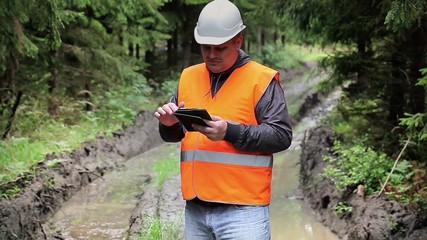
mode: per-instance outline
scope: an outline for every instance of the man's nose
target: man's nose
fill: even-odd
[[[217,56],[216,52],[212,47],[209,51],[209,55],[208,53],[209,58],[215,58]]]

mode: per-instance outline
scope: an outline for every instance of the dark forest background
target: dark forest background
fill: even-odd
[[[193,39],[193,31],[200,11],[208,0],[128,0],[0,0],[0,183],[17,177],[50,152],[65,152],[101,134],[108,134],[130,123],[140,111],[153,109],[168,98],[175,88],[180,71],[185,67],[200,61],[199,47]],[[369,192],[379,192],[382,186],[391,197],[422,208],[426,207],[427,118],[426,107],[427,72],[427,2],[423,0],[306,0],[235,0],[235,4],[240,8],[247,28],[244,33],[245,43],[243,48],[256,59],[275,68],[298,67],[285,60],[293,57],[285,51],[293,45],[324,48],[328,55],[318,62],[332,74],[320,86],[323,92],[341,86],[344,92],[339,105],[328,119],[336,137],[333,151],[337,157],[326,173],[340,188],[364,182]],[[2,192],[2,197],[11,197],[11,192]]]

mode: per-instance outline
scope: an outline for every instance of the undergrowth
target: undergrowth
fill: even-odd
[[[47,154],[69,152],[78,147],[84,142],[93,140],[100,135],[105,135],[110,136],[112,132],[122,128],[127,125],[131,124],[136,115],[142,110],[147,107],[148,99],[132,89],[128,88],[124,88],[119,90],[111,90],[98,97],[93,97],[91,104],[94,108],[90,111],[83,111],[87,102],[70,99],[63,97],[59,106],[58,113],[53,116],[47,112],[49,100],[45,98],[39,98],[37,99],[29,97],[25,99],[18,109],[9,135],[4,141],[0,141],[0,183],[6,182],[15,178],[19,175],[30,170],[32,165],[44,159]],[[0,125],[3,129],[5,122],[3,121]]]
[[[159,217],[154,217],[156,218],[151,218],[147,219],[148,221],[148,227],[142,229],[139,236],[139,240],[161,240],[178,239],[182,239],[183,237],[182,227],[181,224],[183,223],[178,221],[174,222],[167,222],[163,220]]]
[[[325,120],[334,130],[335,141],[331,150],[332,155],[324,158],[328,164],[325,170],[325,176],[331,180],[340,191],[355,189],[357,185],[361,184],[365,185],[366,195],[380,193],[381,189],[389,198],[417,208],[427,210],[427,172],[426,163],[422,157],[425,153],[425,129],[425,124],[421,119],[424,115],[414,115],[401,119],[401,126],[390,129],[384,119],[386,119],[384,104],[380,99],[350,98],[344,95],[338,106]],[[409,144],[406,150],[404,146],[407,140]],[[405,127],[407,131],[402,131]]]
[[[32,171],[31,167],[38,162],[43,160],[47,154],[58,153],[66,153],[80,147],[82,143],[93,140],[98,136],[103,135],[110,136],[112,132],[129,125],[140,111],[147,110],[151,111],[175,92],[179,75],[179,72],[172,72],[162,78],[163,82],[153,90],[143,80],[133,75],[126,78],[133,79],[133,83],[124,84],[95,92],[85,91],[72,98],[67,96],[66,92],[60,92],[53,96],[45,89],[35,84],[30,91],[25,92],[12,123],[12,127],[6,139],[0,141],[0,185],[16,178],[21,175]],[[316,48],[307,48],[290,44],[288,45],[268,46],[263,49],[265,54],[258,56],[259,60],[266,64],[270,63],[276,66],[294,67],[304,61],[317,60],[324,53]],[[9,107],[1,106],[2,116],[10,116]],[[8,119],[2,118],[0,122],[0,129],[3,131],[8,123]],[[49,112],[49,108],[53,103],[59,108],[54,112]],[[1,192],[2,195],[12,196],[8,193]],[[279,62],[277,56],[281,59]]]
[[[158,161],[156,161],[152,169],[156,174],[155,183],[154,183],[157,188],[159,188],[164,185],[163,184],[166,179],[179,173],[179,165],[177,165],[177,161],[175,160],[179,157],[177,152],[171,152],[168,156],[168,158]]]

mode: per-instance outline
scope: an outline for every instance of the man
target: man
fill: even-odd
[[[179,80],[177,92],[168,103],[158,108],[155,114],[159,121],[159,133],[166,142],[181,142],[181,191],[186,202],[185,213],[185,239],[226,239],[257,240],[270,239],[269,205],[271,196],[272,154],[286,149],[291,145],[292,131],[283,90],[279,82],[279,73],[254,61],[241,49],[243,38],[241,31],[246,27],[243,23],[238,8],[227,0],[216,0],[207,4],[200,13],[197,25],[194,31],[195,40],[200,44],[204,62],[184,69]],[[190,108],[206,108],[210,114],[213,121],[206,120],[207,126],[192,124],[196,131],[187,131],[173,114],[179,108],[185,107]]]

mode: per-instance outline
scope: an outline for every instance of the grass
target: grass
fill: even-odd
[[[55,117],[50,116],[44,109],[47,109],[47,99],[25,99],[18,109],[10,136],[4,140],[0,142],[0,184],[15,179],[21,174],[30,171],[31,167],[36,163],[43,160],[47,154],[58,153],[67,153],[81,146],[82,143],[93,140],[100,135],[105,135],[109,136],[113,132],[124,127],[123,126],[131,124],[141,107],[145,104],[147,100],[138,96],[132,98],[132,89],[122,89],[121,92],[117,91],[93,100],[98,107],[93,111],[86,112],[81,110],[83,106],[74,100],[67,99],[63,99],[60,109],[60,115]],[[0,127],[4,129],[5,122],[0,122]]]
[[[287,82],[283,84],[288,105],[288,110],[290,115],[294,116],[298,115],[300,107],[304,103],[305,99],[308,95],[316,90],[320,90],[320,84],[325,81],[327,77],[322,78],[317,81],[310,81],[319,74],[318,69],[315,68],[310,70],[302,72],[302,73],[295,76]],[[319,47],[306,47],[292,44],[288,44],[285,48],[286,48],[286,55],[290,55],[294,56],[294,62],[290,65],[296,67],[301,66],[297,64],[313,61],[319,61],[323,58],[327,56],[327,50],[323,49]]]
[[[183,239],[182,222],[181,218],[184,216],[178,214],[174,220],[167,221],[159,216],[147,217],[148,226],[143,229],[140,233],[139,238],[141,240],[162,240],[179,239]],[[152,172],[156,174],[154,185],[157,188],[161,188],[163,185],[165,180],[172,176],[178,175],[179,171],[179,151],[176,151],[175,146],[171,146],[171,150],[167,158],[159,160],[155,162],[152,168]]]
[[[146,90],[144,86],[129,86],[114,90],[110,90],[99,96],[93,95],[93,102],[94,110],[90,112],[81,111],[85,103],[62,96],[60,100],[60,116],[52,117],[47,112],[49,99],[38,96],[37,98],[26,97],[22,101],[16,115],[10,137],[0,142],[0,184],[15,179],[21,174],[28,171],[36,163],[43,160],[47,154],[69,152],[76,148],[80,147],[82,143],[93,140],[100,135],[108,135],[126,125],[130,124],[140,110],[153,110],[158,99],[150,100],[156,96],[146,97],[150,95],[150,91]],[[277,63],[289,67],[296,66],[299,62],[317,59],[324,54],[317,48],[310,48],[289,44],[285,46],[270,46],[265,50],[268,54],[264,55],[264,60]],[[177,86],[175,84],[163,86],[168,94],[174,91],[171,86]],[[0,129],[5,129],[6,120],[0,120]],[[158,181],[162,182],[164,172],[160,174]],[[169,78],[177,80],[175,74]],[[167,165],[160,168],[168,169]]]
[[[11,138],[6,141],[0,142],[0,178],[1,182],[5,182],[14,178],[20,173],[27,171],[32,164],[38,160],[42,159],[48,152],[45,146],[42,142],[32,142],[27,138]]]
[[[153,165],[152,171],[156,173],[155,184],[156,187],[160,188],[163,184],[166,179],[179,173],[179,165],[177,164],[179,157],[177,151],[173,151],[169,154],[168,158],[155,162],[154,167]]]
[[[294,68],[298,68],[302,63],[312,61],[318,61],[327,56],[324,50],[319,47],[307,47],[295,44],[289,44],[283,45],[284,44],[268,45],[264,46],[260,53],[255,53],[251,54],[254,60],[258,61],[270,67],[277,69],[282,69],[284,68],[289,69]]]
[[[287,44],[284,48],[288,49],[289,54],[294,56],[298,56],[298,60],[299,59],[304,62],[311,61],[319,61],[326,57],[329,51],[328,49],[319,47],[320,46],[304,46],[296,44]]]
[[[183,239],[182,223],[178,221],[176,222],[166,222],[160,219],[160,217],[157,217],[149,219],[149,226],[141,231],[140,235],[139,240],[166,240]]]

